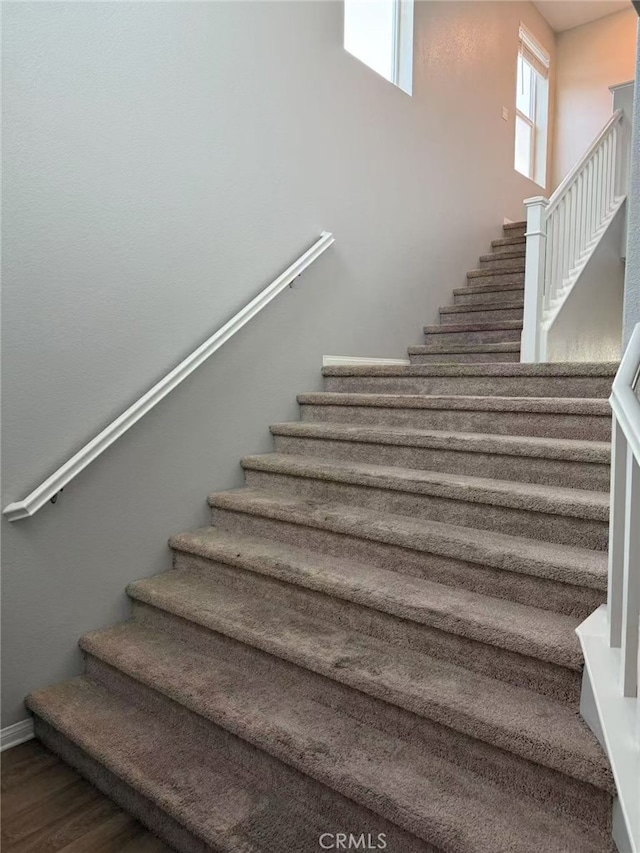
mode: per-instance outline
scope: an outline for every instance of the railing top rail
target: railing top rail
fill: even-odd
[[[613,127],[622,121],[624,114],[623,109],[617,109],[612,115],[586,151],[556,189],[549,199],[549,204],[547,210],[547,216],[552,212],[575,181],[587,162],[588,162]]]
[[[32,516],[132,426],[154,407],[274,298],[335,242],[334,234],[324,231],[320,238],[280,275],[193,352],[135,402],[26,497],[5,507],[2,513],[11,521]]]
[[[612,386],[612,393],[610,399],[611,406],[624,433],[631,451],[640,464],[640,403],[634,389],[636,385],[640,371],[640,323],[638,323],[633,332],[622,359]]]

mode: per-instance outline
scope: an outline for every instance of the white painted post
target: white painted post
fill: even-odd
[[[521,347],[521,362],[537,362],[541,361],[540,332],[543,310],[546,240],[546,210],[549,200],[540,196],[527,199],[524,203],[527,211],[524,308]]]
[[[620,648],[622,637],[625,531],[627,468],[627,456],[630,455],[625,435],[614,413],[612,420],[610,507],[607,608],[609,624],[609,645],[613,648]]]
[[[624,558],[624,571],[622,615],[621,673],[623,697],[636,697],[638,689],[638,626],[640,615],[640,463],[629,449],[627,456],[627,468],[626,489],[627,493],[625,527]]]

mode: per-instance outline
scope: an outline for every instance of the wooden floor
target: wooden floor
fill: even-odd
[[[33,740],[2,753],[1,760],[2,823],[1,832],[1,853],[116,853],[170,853],[170,849],[37,741]]]

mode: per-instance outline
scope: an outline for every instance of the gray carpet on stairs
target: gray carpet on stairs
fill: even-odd
[[[523,223],[512,223],[454,294],[455,304],[441,308],[442,326],[425,326],[426,346],[410,348],[411,366],[325,368],[325,391],[299,395],[301,421],[271,426],[276,453],[243,458],[246,487],[209,496],[213,525],[172,537],[173,567],[165,573],[130,583],[131,620],[80,638],[87,665],[84,676],[30,694],[36,736],[177,850],[186,853],[309,853],[324,849],[385,849],[393,853],[612,853],[611,809],[615,788],[606,756],[578,712],[583,661],[574,628],[606,598],[610,416],[607,400],[616,364],[523,365],[516,363],[522,325]]]

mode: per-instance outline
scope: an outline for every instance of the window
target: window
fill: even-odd
[[[409,94],[412,90],[413,43],[413,0],[345,0],[344,21],[344,46],[347,51],[388,80]]]
[[[548,80],[550,61],[549,54],[536,42],[528,31],[521,24],[519,34],[519,47],[517,65],[517,80],[515,126],[515,169],[541,186],[546,186],[546,164],[549,103]]]

